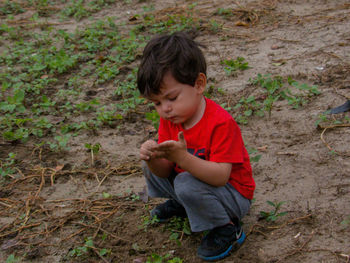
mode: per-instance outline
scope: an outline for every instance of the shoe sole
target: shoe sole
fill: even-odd
[[[220,254],[215,256],[207,257],[199,255],[198,256],[202,259],[206,261],[214,261],[222,259],[228,256],[229,256],[230,252],[235,251],[244,243],[246,236],[244,232],[243,231],[241,237],[232,244],[227,250]]]

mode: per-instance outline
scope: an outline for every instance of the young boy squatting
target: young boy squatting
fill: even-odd
[[[213,101],[205,97],[204,93],[207,81],[206,76],[206,62],[204,56],[197,43],[184,33],[178,32],[171,35],[156,36],[145,47],[137,78],[137,85],[142,95],[154,103],[155,108],[160,116],[160,122],[158,134],[158,142],[149,139],[140,146],[140,159],[144,161],[144,172],[150,197],[164,197],[170,199],[151,210],[151,216],[157,216],[161,222],[169,219],[173,216],[188,216],[192,232],[210,230],[208,234],[203,238],[197,252],[199,257],[208,261],[221,259],[229,255],[230,251],[237,249],[244,241],[245,235],[240,225],[240,220],[249,210],[255,187],[248,155],[243,142],[240,129],[230,114]]]

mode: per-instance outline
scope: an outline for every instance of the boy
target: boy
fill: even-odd
[[[206,62],[204,56],[197,43],[184,33],[178,32],[171,35],[165,35],[154,38],[145,47],[137,78],[137,84],[141,94],[154,103],[155,108],[160,116],[160,124],[158,134],[158,143],[152,140],[145,141],[140,148],[140,159],[144,161],[144,172],[150,197],[165,197],[170,199],[151,211],[151,216],[156,216],[162,222],[174,216],[188,217],[192,232],[211,230],[202,240],[197,252],[199,257],[208,261],[221,259],[227,256],[232,249],[237,249],[244,241],[245,235],[240,225],[240,219],[248,212],[255,187],[248,155],[242,139],[240,129],[229,113],[214,102],[203,95],[206,85]]]

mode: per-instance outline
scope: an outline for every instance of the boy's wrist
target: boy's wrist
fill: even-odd
[[[191,157],[191,154],[186,151],[184,154],[181,154],[176,162],[178,166],[182,167],[182,168],[186,167],[190,157]]]

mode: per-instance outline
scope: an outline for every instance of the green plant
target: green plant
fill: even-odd
[[[0,172],[1,178],[7,178],[11,176],[11,175],[15,173],[14,165],[16,160],[16,154],[12,153],[9,153],[7,158],[6,158],[3,163],[0,159]]]
[[[71,134],[64,134],[66,135],[59,136],[55,136],[54,138],[54,142],[47,142],[51,150],[56,151],[68,151],[69,149],[69,147],[67,145],[71,137]]]
[[[225,65],[224,70],[227,75],[231,75],[235,73],[237,70],[241,70],[241,71],[251,68],[248,66],[248,62],[245,61],[245,58],[241,57],[237,57],[237,59],[233,60],[231,59],[222,61],[221,64]]]
[[[79,21],[80,20],[85,17],[89,16],[90,14],[89,10],[83,5],[84,1],[85,0],[72,0],[72,3],[61,11],[61,15],[64,16],[72,17]]]
[[[267,221],[276,221],[279,217],[284,216],[289,212],[282,212],[278,213],[278,212],[283,204],[287,202],[283,201],[280,202],[276,203],[275,203],[271,201],[267,201],[267,204],[273,207],[273,210],[269,211],[271,212],[260,211],[260,216]]]
[[[341,226],[342,224],[345,228],[350,226],[350,215],[348,215],[342,222],[341,220]]]
[[[97,143],[93,145],[94,144],[85,143],[85,149],[86,147],[89,151],[90,149],[91,157],[91,164],[94,165],[94,156],[99,152],[101,148],[101,144],[99,143]]]
[[[18,3],[14,1],[6,0],[3,6],[0,7],[0,15],[8,15],[12,14],[14,15],[25,12],[23,8]]]
[[[156,110],[152,110],[151,112],[146,112],[145,117],[146,115],[146,119],[151,121],[153,126],[156,130],[158,130],[160,117]]]
[[[19,258],[16,258],[14,254],[12,254],[8,256],[6,260],[6,263],[14,263],[19,262]]]
[[[215,33],[216,33],[221,30],[222,30],[223,24],[218,23],[216,20],[212,19],[209,20],[210,27],[210,31],[214,32]]]
[[[110,198],[113,196],[109,193],[105,192],[103,192],[103,198],[107,198],[105,199]]]
[[[259,162],[259,160],[260,160],[262,156],[261,154],[255,155],[258,151],[257,149],[253,148],[247,147],[247,150],[250,157],[250,161],[253,162]]]
[[[166,228],[166,229],[170,230],[171,233],[169,237],[169,240],[174,240],[180,247],[183,234],[190,235],[192,234],[188,218],[174,217],[167,223]]]
[[[239,102],[234,106],[234,109],[239,109],[242,114],[243,115],[239,115],[235,118],[238,123],[243,124],[247,124],[248,122],[248,118],[254,115],[260,116],[264,116],[264,113],[262,109],[262,105],[258,102],[256,100],[254,96],[250,96],[246,98],[241,98]]]
[[[147,259],[146,263],[166,263],[164,262],[171,263],[181,263],[184,261],[180,258],[176,257],[174,257],[171,259],[170,259],[172,256],[169,254],[164,255],[166,256],[157,255],[159,254],[152,253],[150,257],[147,257]]]
[[[151,218],[150,216],[146,215],[142,216],[141,215],[142,220],[142,224],[139,228],[145,229],[143,230],[146,232],[150,226],[153,226],[159,223],[159,219],[155,216]]]
[[[218,8],[216,12],[215,13],[215,14],[226,17],[227,18],[231,16],[233,16],[233,14],[232,9],[228,8]]]
[[[101,257],[107,254],[110,254],[112,250],[108,249],[104,249],[106,248],[99,249],[94,246],[94,243],[92,237],[89,237],[85,239],[85,242],[83,246],[80,246],[75,248],[71,250],[68,254],[71,257],[80,257],[85,256],[87,255],[89,251],[93,250],[98,253]]]

